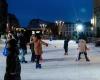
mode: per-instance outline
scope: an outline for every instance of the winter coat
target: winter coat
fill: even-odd
[[[87,48],[86,41],[82,39],[80,39],[78,45],[79,52],[86,52]]]
[[[64,48],[65,50],[68,46],[69,39],[65,40],[64,41]]]
[[[19,44],[19,48],[26,49],[27,48],[26,43],[27,45],[26,40],[26,39],[24,35],[25,34],[20,34],[18,38],[19,38],[18,42]]]
[[[32,52],[34,52],[34,43],[32,41],[33,41],[34,37],[32,36],[30,37],[30,48]],[[32,42],[32,43],[31,42]]]
[[[35,55],[41,55],[43,51],[42,50],[42,44],[41,40],[36,40],[34,43],[34,47]]]
[[[21,66],[19,60],[18,54],[19,54],[17,46],[16,41],[15,39],[12,39],[7,42],[8,46],[9,53],[6,60],[6,72],[4,78],[4,80],[21,80],[20,74],[21,72]]]

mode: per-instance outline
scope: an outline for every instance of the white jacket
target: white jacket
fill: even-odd
[[[86,41],[82,39],[80,39],[78,45],[79,52],[86,52],[87,48]]]

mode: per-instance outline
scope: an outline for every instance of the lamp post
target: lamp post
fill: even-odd
[[[91,26],[91,31],[93,31],[94,30],[95,22],[93,17],[91,20],[92,28]]]
[[[56,21],[55,22],[58,27],[58,34],[61,35],[62,29],[63,25],[64,27],[64,22],[62,21],[58,21],[60,20]]]
[[[76,31],[79,32],[83,32],[84,30],[84,29],[82,24],[76,24]]]
[[[9,16],[7,16],[7,20],[6,27],[6,32],[10,31],[10,25]]]
[[[77,34],[77,40],[79,37],[83,37],[84,36],[79,36],[80,33],[84,31],[84,27],[83,24],[79,23],[81,24],[77,24],[75,25]]]
[[[45,24],[40,24],[40,26],[42,30],[42,34],[44,35],[45,28],[48,26]]]
[[[6,23],[6,32],[8,32],[10,30],[9,25],[9,23]]]
[[[96,37],[97,32],[96,22],[97,24],[97,22],[95,14],[91,20],[92,28],[91,29],[93,32]]]

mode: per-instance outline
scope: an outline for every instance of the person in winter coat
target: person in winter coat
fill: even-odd
[[[35,57],[34,44],[35,43],[31,43],[32,42],[34,38],[34,34],[33,33],[31,37],[30,37],[30,47],[32,55],[31,58],[31,62],[34,62],[36,57]]]
[[[43,52],[42,49],[42,44],[48,46],[48,44],[42,41],[40,35],[41,34],[36,34],[33,40],[34,45],[34,49],[36,57],[36,68],[41,68],[40,59]]]
[[[88,57],[87,56],[87,50],[89,50],[89,48],[87,48],[86,41],[82,39],[80,39],[78,45],[79,54],[78,59],[79,61],[81,58],[81,54],[84,54],[85,56],[86,61],[90,61]]]
[[[67,36],[64,41],[64,49],[65,51],[64,55],[68,55],[68,46],[69,38]]]
[[[21,72],[21,67],[18,55],[19,55],[19,53],[16,40],[12,38],[12,34],[11,36],[10,34],[9,39],[7,42],[8,51],[9,51],[8,55],[6,59],[6,72],[4,78],[4,80],[21,80],[20,74]]]
[[[20,36],[19,34],[18,39],[19,49],[21,57],[20,62],[25,63],[27,63],[26,59],[25,61],[25,56],[27,53],[27,44],[25,36],[23,31],[21,31]]]

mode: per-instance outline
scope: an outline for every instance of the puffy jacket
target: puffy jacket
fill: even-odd
[[[86,41],[82,39],[80,39],[78,45],[79,52],[86,52],[87,48]]]
[[[36,55],[41,55],[42,53],[42,44],[41,40],[38,40],[34,42],[34,50]]]

